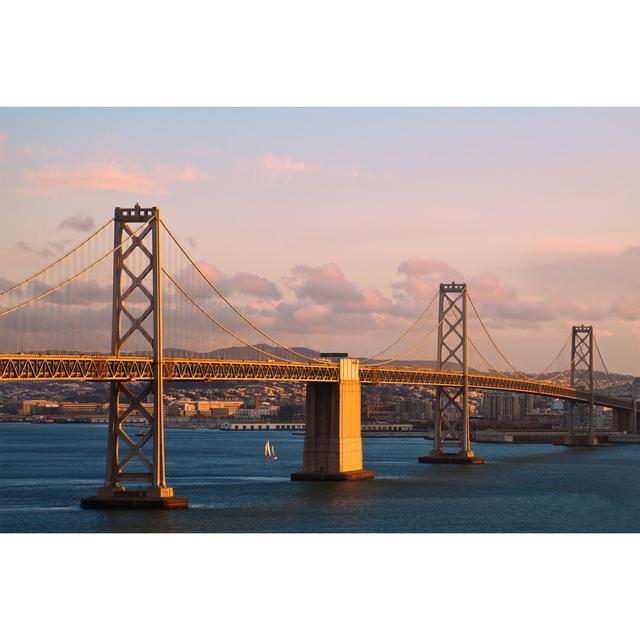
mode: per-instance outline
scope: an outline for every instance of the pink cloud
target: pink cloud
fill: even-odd
[[[303,161],[294,159],[289,156],[276,156],[270,153],[268,153],[257,156],[258,167],[262,170],[272,174],[289,174],[304,173],[308,168],[307,164]]]
[[[140,194],[165,193],[170,185],[178,183],[194,183],[208,179],[207,172],[197,167],[189,166],[182,167],[167,165],[158,166],[150,175],[135,168],[118,165],[114,163],[96,163],[72,168],[56,166],[47,167],[37,170],[26,170],[25,175],[27,180],[39,187],[54,189],[92,191],[115,191]]]
[[[640,298],[634,297],[623,296],[611,303],[610,311],[613,317],[629,322],[637,322],[640,317]]]
[[[197,260],[196,263],[198,267],[207,277],[211,281],[216,285],[220,284],[225,278],[225,276],[218,268],[211,264],[203,260]]]
[[[435,259],[412,257],[400,264],[398,271],[405,277],[401,281],[392,285],[395,293],[395,304],[399,314],[406,316],[418,312],[435,293],[441,282],[467,282],[469,293],[484,320],[493,327],[520,326],[536,326],[543,322],[554,321],[561,319],[580,321],[585,318],[595,320],[602,317],[602,313],[588,305],[574,303],[565,297],[561,299],[552,296],[538,297],[524,297],[517,289],[504,283],[499,277],[492,273],[464,274],[446,263]]]
[[[489,273],[485,273],[473,277],[469,286],[473,291],[473,297],[483,301],[485,303],[504,304],[518,299],[518,294],[516,290],[502,282],[496,275]]]
[[[248,296],[264,300],[278,300],[283,296],[275,283],[259,275],[245,272],[239,272],[228,276],[213,265],[205,261],[198,261],[197,265],[208,278],[224,295],[237,294]],[[197,290],[190,288],[191,292],[197,295],[212,295],[212,291],[204,281],[200,280]]]
[[[406,321],[390,314],[364,311],[341,311],[330,303],[322,304],[307,300],[296,300],[292,302],[280,302],[272,308],[257,310],[249,315],[261,326],[269,327],[279,335],[292,343],[309,345],[317,348],[320,344],[319,340],[328,347],[335,349],[337,344],[357,350],[358,342],[380,345],[387,344],[398,334],[406,328]]]
[[[331,166],[316,163],[312,163],[285,155],[275,155],[271,153],[266,153],[255,156],[255,160],[257,167],[263,174],[276,179],[285,179],[297,174],[311,174],[324,177],[326,179],[332,178],[343,179],[359,179],[367,176],[358,163]]]
[[[316,267],[312,267],[305,265],[298,265],[292,269],[292,276],[288,279],[288,283],[299,298],[307,299],[319,304],[332,304],[335,311],[343,312],[360,311],[364,312],[383,311],[390,309],[392,305],[391,301],[375,289],[362,287],[347,279],[339,267],[334,262]]]
[[[229,291],[237,291],[252,296],[260,298],[275,299],[279,299],[281,296],[280,292],[275,284],[266,278],[253,274],[244,272],[238,272],[226,279],[225,284]]]
[[[26,176],[29,181],[38,185],[51,188],[110,191],[132,192],[145,194],[157,192],[159,185],[157,180],[150,176],[120,167],[114,164],[95,164],[74,168],[50,167],[39,170],[26,170]]]
[[[321,303],[348,300],[357,294],[357,287],[353,282],[348,281],[337,264],[332,263],[314,267],[303,265],[299,265],[292,268],[292,276],[290,283],[297,296],[303,298],[308,298]]]
[[[392,342],[419,316],[436,293],[440,282],[465,282],[482,318],[491,330],[541,331],[545,327],[566,327],[570,324],[584,321],[597,323],[607,316],[597,309],[565,297],[527,295],[492,273],[464,274],[445,262],[429,258],[411,257],[399,265],[400,280],[392,285],[393,295],[389,298],[375,288],[365,286],[348,278],[336,263],[330,263],[318,266],[298,265],[292,268],[288,277],[282,278],[289,289],[284,297],[275,283],[255,274],[243,272],[227,275],[207,262],[199,262],[200,267],[214,283],[260,326],[285,340],[317,346],[321,343],[343,343],[354,347],[359,343],[368,350],[370,345],[381,347]],[[411,333],[393,348],[385,357],[407,353],[413,358],[430,353],[434,338],[414,353],[410,349],[436,325],[437,302]],[[638,316],[638,301],[631,299],[609,310],[610,317],[630,319]],[[203,282],[202,287],[191,284],[188,289],[200,300],[215,298],[211,291]],[[480,349],[492,351],[470,310],[469,314]]]
[[[302,323],[306,323],[315,325],[318,323],[327,324],[327,326],[330,324],[333,313],[330,305],[310,304],[295,309],[292,314],[292,318],[296,321]]]
[[[419,306],[425,304],[433,295],[436,287],[442,282],[463,281],[464,279],[461,273],[446,263],[436,259],[412,257],[399,265],[398,272],[405,276],[404,281],[391,285],[399,301],[404,299],[403,306],[407,307],[407,314],[412,307],[415,313]]]
[[[0,157],[2,156],[4,144],[5,144],[8,137],[6,133],[1,131],[0,132]]]
[[[582,238],[573,236],[545,236],[537,239],[532,243],[532,248],[534,252],[543,255],[555,255],[566,256],[567,254],[578,255],[588,255],[599,254],[603,255],[620,253],[620,243],[612,240]]]

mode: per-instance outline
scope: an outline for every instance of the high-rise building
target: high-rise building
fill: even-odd
[[[510,421],[519,419],[533,412],[533,397],[519,394],[492,392],[484,394],[481,407],[482,418],[500,421]]]
[[[396,402],[397,408],[397,412],[401,420],[420,420],[424,421],[433,419],[433,404],[432,400],[421,400],[401,399]]]

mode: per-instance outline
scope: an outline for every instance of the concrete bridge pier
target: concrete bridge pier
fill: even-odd
[[[361,425],[361,388],[359,378],[359,364],[357,360],[346,358],[340,359],[339,382],[307,382],[306,421],[302,471],[291,474],[291,480],[318,480],[337,481],[358,480],[374,478],[373,472],[363,468]]]
[[[634,409],[630,411],[628,410],[617,408],[613,408],[613,430],[625,432],[631,434],[637,434],[635,403],[634,404]]]
[[[564,445],[570,447],[594,447],[600,444],[597,436],[593,435],[593,403],[586,405],[581,405],[571,402],[568,417],[568,434],[564,441]]]

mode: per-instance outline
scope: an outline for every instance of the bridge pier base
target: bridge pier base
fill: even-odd
[[[340,361],[339,379],[338,383],[314,382],[307,383],[306,422],[302,471],[291,474],[291,480],[308,481],[350,481],[374,478],[373,472],[363,468],[361,425],[361,393],[358,362],[347,357]]]
[[[601,444],[596,436],[585,434],[574,434],[565,438],[563,445],[571,447],[591,447],[600,446]]]
[[[81,508],[88,509],[183,509],[188,507],[188,498],[174,496],[172,488],[163,488],[158,491],[152,489],[142,490],[121,490],[104,488],[98,490],[94,496],[81,499]]]
[[[332,473],[316,472],[295,472],[291,474],[291,480],[298,481],[350,481],[370,479],[374,478],[374,474],[371,470],[362,469],[353,471]]]
[[[484,459],[475,456],[473,451],[445,452],[433,450],[429,455],[419,457],[419,463],[436,464],[471,464],[473,465],[484,464]]]

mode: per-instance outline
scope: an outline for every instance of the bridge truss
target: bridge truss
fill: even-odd
[[[22,355],[4,354],[0,356],[0,381],[78,381],[99,382],[126,381],[137,382],[153,380],[153,358],[144,357]],[[317,364],[170,358],[164,357],[163,362],[163,379],[171,381],[253,381],[334,382],[338,380],[338,364]],[[570,387],[546,382],[473,373],[468,373],[468,388],[545,396],[588,404],[591,397],[589,392]],[[414,385],[434,387],[454,387],[462,385],[461,372],[360,365],[360,380],[361,384]],[[629,410],[633,408],[633,400],[604,394],[593,393],[594,405]]]

